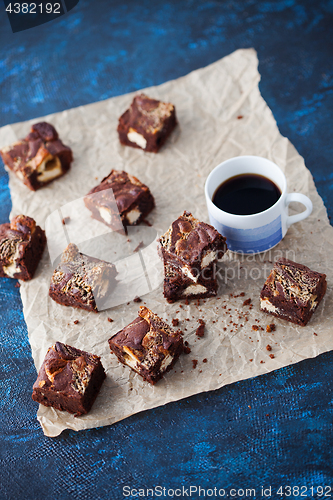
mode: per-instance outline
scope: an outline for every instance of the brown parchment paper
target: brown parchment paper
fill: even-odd
[[[312,215],[304,221],[293,225],[282,242],[270,252],[244,258],[228,253],[220,264],[219,297],[187,305],[167,304],[162,295],[161,269],[152,255],[151,262],[156,266],[154,290],[141,297],[148,307],[168,321],[177,317],[192,353],[182,356],[174,369],[155,386],[151,386],[127,367],[123,367],[109,351],[107,340],[136,317],[139,304],[130,301],[96,314],[57,305],[47,296],[53,266],[46,250],[33,281],[21,284],[20,290],[35,366],[39,370],[48,347],[58,340],[101,356],[107,377],[90,414],[79,417],[41,406],[36,414],[46,436],[57,436],[66,428],[77,430],[112,424],[132,414],[204,391],[209,391],[242,379],[259,375],[319,354],[333,348],[331,325],[333,266],[331,257],[333,234],[325,208],[303,159],[288,140],[280,134],[273,116],[259,92],[258,61],[254,49],[237,51],[205,68],[197,70],[184,77],[145,90],[149,96],[175,103],[179,125],[168,142],[157,155],[120,145],[116,130],[118,118],[130,104],[133,94],[126,95],[44,117],[55,125],[63,141],[73,149],[75,160],[69,174],[35,193],[30,191],[10,173],[10,187],[13,205],[11,217],[21,213],[31,216],[43,227],[48,216],[70,202],[83,196],[114,168],[123,169],[136,176],[150,187],[156,201],[156,208],[148,217],[157,235],[163,233],[174,219],[186,209],[201,220],[209,221],[204,196],[204,182],[210,171],[221,162],[237,155],[259,155],[276,162],[286,174],[289,192],[302,192],[310,197],[314,206]],[[327,274],[328,289],[325,297],[307,327],[299,327],[259,312],[259,293],[275,259],[283,255]],[[35,120],[0,128],[0,146],[7,145],[26,135]],[[195,333],[199,317],[206,321],[205,336],[199,339]],[[275,322],[276,331],[267,334],[265,326]],[[140,231],[133,234],[133,245],[140,241]],[[252,298],[252,307],[242,305],[246,298]],[[252,330],[252,325],[259,325],[259,331]],[[268,344],[273,348],[269,353],[265,348]],[[197,367],[193,368],[193,360],[198,360]]]

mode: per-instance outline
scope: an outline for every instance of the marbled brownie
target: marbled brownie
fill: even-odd
[[[214,263],[202,270],[196,281],[194,281],[185,274],[185,275],[178,269],[167,263],[164,266],[164,276],[163,293],[168,302],[172,303],[178,300],[191,299],[199,299],[217,296],[218,284],[216,277],[216,264]]]
[[[84,199],[85,204],[91,212],[92,217],[102,222],[114,230],[119,230],[119,216],[124,227],[131,225],[137,225],[144,219],[155,206],[154,198],[151,193],[148,187],[141,182],[135,177],[123,171],[112,170],[110,174],[102,180],[100,184],[95,187],[88,193]]]
[[[150,98],[143,94],[135,96],[132,102],[129,109],[120,117],[118,127],[118,133],[121,144],[143,149],[145,151],[157,153],[160,148],[165,142],[177,124],[175,109],[174,105]]]
[[[22,215],[18,215],[12,219],[11,223],[7,223],[0,225],[0,277],[7,277],[19,279],[26,281],[32,279],[43,253],[46,242],[45,232],[40,228],[32,218]]]
[[[305,266],[284,258],[280,258],[275,264],[270,274],[265,283],[260,295],[260,309],[279,318],[281,318],[302,326],[306,325],[322,299],[326,291],[327,286],[326,275],[312,270]]]
[[[41,122],[33,125],[30,132],[26,138],[0,150],[0,154],[4,163],[7,168],[15,173],[20,180],[32,190],[35,191],[64,174],[69,170],[73,158],[71,149],[63,144],[59,138],[57,132],[53,126],[46,122]]]
[[[117,271],[113,264],[80,253],[76,245],[71,243],[64,251],[60,263],[55,270],[52,276],[49,291],[49,296],[56,302],[62,305],[84,309],[90,311],[97,312],[102,309],[104,304],[113,292],[116,286],[116,279]]]
[[[193,217],[191,213],[185,211],[182,216],[175,220],[167,231],[159,240],[159,252],[163,259],[165,265],[167,264],[178,270],[185,276],[189,277],[193,282],[197,282],[203,269],[215,263],[217,259],[222,257],[227,250],[226,239],[213,227],[207,223],[201,222]]]
[[[109,345],[111,350],[118,358],[120,362],[128,366],[143,377],[143,379],[153,384],[160,380],[167,371],[171,369],[183,351],[183,343],[182,332],[174,330],[164,321],[146,307],[141,306],[139,312],[139,316],[128,325],[109,339]]]
[[[58,410],[65,411],[72,413],[78,416],[89,412],[99,392],[106,375],[99,356],[75,348],[57,341],[47,352],[43,363],[39,371],[37,379],[33,386],[32,399],[37,402],[45,406],[50,406]]]

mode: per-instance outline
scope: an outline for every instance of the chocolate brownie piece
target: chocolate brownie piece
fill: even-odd
[[[216,262],[217,258],[221,258],[227,250],[226,239],[213,227],[207,223],[201,222],[193,217],[191,213],[185,211],[182,216],[175,220],[167,231],[159,240],[159,252],[163,259],[165,265],[168,264],[177,269],[185,276],[187,276],[197,283],[202,270],[207,267]]]
[[[39,371],[37,379],[33,386],[32,399],[37,402],[45,406],[50,406],[58,410],[65,411],[72,413],[78,416],[89,412],[99,392],[106,375],[99,356],[80,350],[57,341],[47,352],[43,363]]]
[[[183,351],[183,343],[182,332],[174,330],[164,321],[146,307],[141,306],[139,312],[139,316],[131,323],[109,339],[109,345],[111,350],[118,357],[119,361],[128,366],[141,375],[143,379],[153,384],[160,380],[167,371],[171,369]]]
[[[0,277],[7,277],[19,279],[26,281],[32,279],[43,253],[46,242],[45,232],[40,228],[32,218],[22,215],[18,215],[12,219],[11,223],[7,223],[0,225]]]
[[[195,299],[213,297],[217,295],[218,285],[215,269],[216,269],[216,264],[214,263],[202,270],[196,281],[193,281],[187,274],[183,274],[179,269],[167,263],[164,267],[164,276],[163,293],[168,302],[172,303],[178,300],[187,299]]]
[[[115,289],[116,283],[115,279],[117,272],[113,264],[80,253],[76,245],[70,243],[63,253],[60,264],[57,267],[52,275],[49,292],[50,297],[56,302],[62,305],[74,307],[96,312],[102,309],[105,303]]]
[[[73,158],[71,149],[63,144],[59,138],[57,132],[53,126],[46,122],[41,122],[33,125],[30,132],[26,138],[0,150],[0,154],[4,163],[7,168],[15,173],[20,180],[32,190],[35,191],[64,174],[69,170]]]
[[[305,266],[284,258],[280,258],[275,264],[270,274],[265,283],[260,295],[260,309],[279,318],[281,318],[302,326],[306,325],[325,294],[327,286],[326,275],[313,271]]]
[[[118,133],[121,144],[143,149],[145,151],[157,153],[160,148],[165,142],[175,127],[177,123],[174,105],[150,98],[143,94],[139,94],[134,98],[129,109],[119,118]]]
[[[124,227],[131,225],[137,225],[144,219],[155,206],[154,198],[150,192],[149,188],[141,182],[135,177],[123,171],[112,170],[110,174],[102,180],[100,184],[92,189],[84,199],[85,204],[92,214],[92,217],[100,221],[115,230],[119,229],[119,215]]]

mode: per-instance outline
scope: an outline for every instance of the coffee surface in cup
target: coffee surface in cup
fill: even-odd
[[[225,181],[216,189],[212,199],[213,203],[220,209],[228,213],[238,215],[250,215],[259,213],[265,211],[277,202],[281,195],[281,191],[275,183],[269,179],[259,174],[247,174],[238,175],[230,178]]]

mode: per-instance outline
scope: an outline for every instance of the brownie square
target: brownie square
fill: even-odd
[[[177,124],[175,109],[174,105],[150,98],[143,94],[135,96],[129,108],[119,119],[118,130],[119,137],[121,144],[143,149],[148,152],[153,152],[157,153],[160,148],[165,142]]]
[[[131,225],[137,225],[144,219],[155,206],[155,201],[148,187],[141,182],[135,177],[123,171],[112,170],[110,174],[102,180],[100,184],[92,189],[86,196],[84,200],[86,207],[91,211],[92,217],[102,222],[114,230],[119,230],[119,215],[124,227]]]
[[[327,286],[326,275],[312,270],[305,266],[284,258],[280,258],[275,264],[270,274],[265,283],[260,295],[260,306],[261,310],[280,318],[302,326],[306,325],[322,299],[326,291]]]
[[[18,279],[25,281],[32,279],[43,253],[46,242],[45,232],[40,228],[32,218],[22,215],[18,215],[12,219],[11,223],[7,223],[0,225],[0,277],[8,277]]]
[[[106,375],[99,357],[57,341],[47,352],[43,363],[39,371],[37,379],[33,386],[32,399],[37,402],[45,406],[50,406],[58,410],[65,411],[72,413],[78,416],[89,412],[99,392]]]
[[[29,134],[22,140],[0,150],[0,154],[5,165],[9,170],[13,171],[22,182],[32,190],[35,191],[57,178],[65,174],[69,169],[73,158],[71,149],[63,144],[59,138],[57,132],[53,126],[46,122],[41,122],[33,125]]]
[[[142,376],[145,381],[154,384],[163,377],[164,374],[173,367],[183,350],[183,343],[182,332],[174,330],[164,321],[146,307],[141,306],[139,312],[139,316],[127,326],[113,336],[109,340],[109,345],[112,352],[116,354],[120,362],[128,366],[133,370]]]
[[[172,303],[178,300],[187,299],[187,300],[213,297],[217,295],[218,285],[216,277],[216,264],[214,263],[202,270],[196,281],[194,281],[185,274],[185,275],[177,268],[167,263],[164,267],[164,276],[163,293],[168,302]]]
[[[227,249],[226,240],[216,229],[207,223],[201,222],[193,217],[191,213],[184,211],[183,215],[174,221],[168,230],[159,240],[159,252],[163,259],[165,265],[167,264],[177,269],[185,276],[187,276],[195,282],[199,279],[202,270],[207,267],[216,262],[217,258],[222,258]]]
[[[49,291],[49,296],[56,302],[62,305],[84,309],[90,311],[97,312],[103,308],[103,306],[116,287],[116,282],[115,278],[117,274],[116,267],[112,264],[80,253],[76,245],[70,243],[63,253],[60,263],[55,270],[52,276]]]

